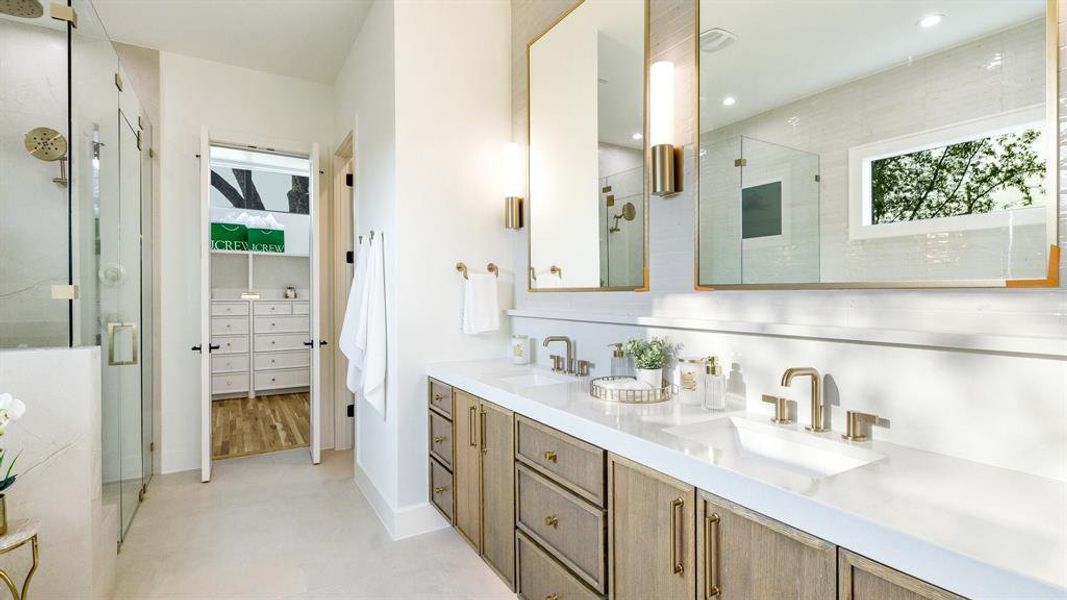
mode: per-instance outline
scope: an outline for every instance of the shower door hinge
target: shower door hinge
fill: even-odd
[[[138,150],[142,150],[142,138],[141,133],[139,130],[136,134],[136,142],[137,148]]]
[[[154,149],[150,148],[149,149],[149,158],[155,158],[156,155],[155,154]]]
[[[138,129],[144,129],[142,116],[138,115],[137,120]]]
[[[814,177],[815,182],[821,182],[821,176],[818,174],[817,173]]]
[[[69,22],[73,28],[77,28],[78,24],[78,17],[76,11],[71,7],[54,1],[50,6],[50,15],[52,19]]]
[[[747,160],[743,158],[737,158],[734,162],[734,166],[737,167],[743,167],[747,166]]]
[[[79,290],[77,285],[53,285],[51,288],[51,298],[57,300],[77,300],[79,296]]]
[[[154,452],[154,442],[150,442],[149,446],[149,450],[150,452]]]
[[[121,93],[123,90],[123,82],[121,77],[119,73],[114,73],[114,84]]]

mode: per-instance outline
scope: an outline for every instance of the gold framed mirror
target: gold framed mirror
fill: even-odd
[[[1058,287],[1058,96],[1057,9],[1055,0],[955,0],[935,10],[923,3],[886,0],[753,3],[742,0],[696,0],[696,14],[698,190],[696,204],[694,280],[696,289],[936,288]]]
[[[647,137],[649,0],[580,0],[527,44],[528,210],[528,291],[648,291],[648,156]]]

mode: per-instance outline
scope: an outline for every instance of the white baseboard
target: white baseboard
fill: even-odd
[[[357,486],[369,502],[393,541],[419,535],[440,529],[449,528],[449,524],[429,502],[422,503],[393,508],[386,498],[382,495],[377,487],[357,464],[355,471],[355,481]]]

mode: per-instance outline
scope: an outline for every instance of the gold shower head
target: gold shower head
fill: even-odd
[[[64,159],[67,153],[67,142],[65,137],[56,130],[46,127],[38,127],[27,133],[24,139],[25,146],[30,155],[41,160],[49,162]],[[1,4],[11,0],[0,0]]]
[[[44,13],[43,5],[37,0],[0,0],[0,14],[4,14],[16,17],[31,19],[42,17]]]

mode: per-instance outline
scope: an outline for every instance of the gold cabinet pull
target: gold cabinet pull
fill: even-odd
[[[487,411],[482,407],[479,417],[480,435],[481,452],[483,455],[487,453],[487,448],[485,443],[486,437],[486,418]]]
[[[705,518],[704,526],[705,576],[705,600],[717,597],[721,594],[719,576],[719,532],[720,516],[715,512]]]
[[[475,422],[476,415],[478,410],[476,406],[471,406],[468,413],[469,441],[469,447],[477,447],[475,439],[475,431],[477,426]]]
[[[553,463],[557,463],[557,453],[554,451],[545,451],[543,455],[545,460],[549,461]]]
[[[439,495],[447,491],[447,487],[440,486],[438,487],[434,487],[433,490],[433,494],[435,495]]]
[[[549,594],[545,597],[545,600],[560,600],[560,598],[558,594],[553,593]]]
[[[434,393],[433,396],[434,401],[437,402],[444,400],[444,395],[438,393]]]
[[[545,517],[544,521],[546,526],[549,526],[554,528],[558,528],[558,517],[555,515],[550,515]]]
[[[681,498],[676,498],[670,502],[670,534],[671,538],[670,545],[670,559],[673,574],[683,574],[684,568],[682,557],[683,552],[681,536],[682,532],[682,527],[680,526],[682,519],[682,510],[685,501]]]
[[[435,445],[440,444],[444,442],[446,438],[443,436],[435,436],[431,439]]]

